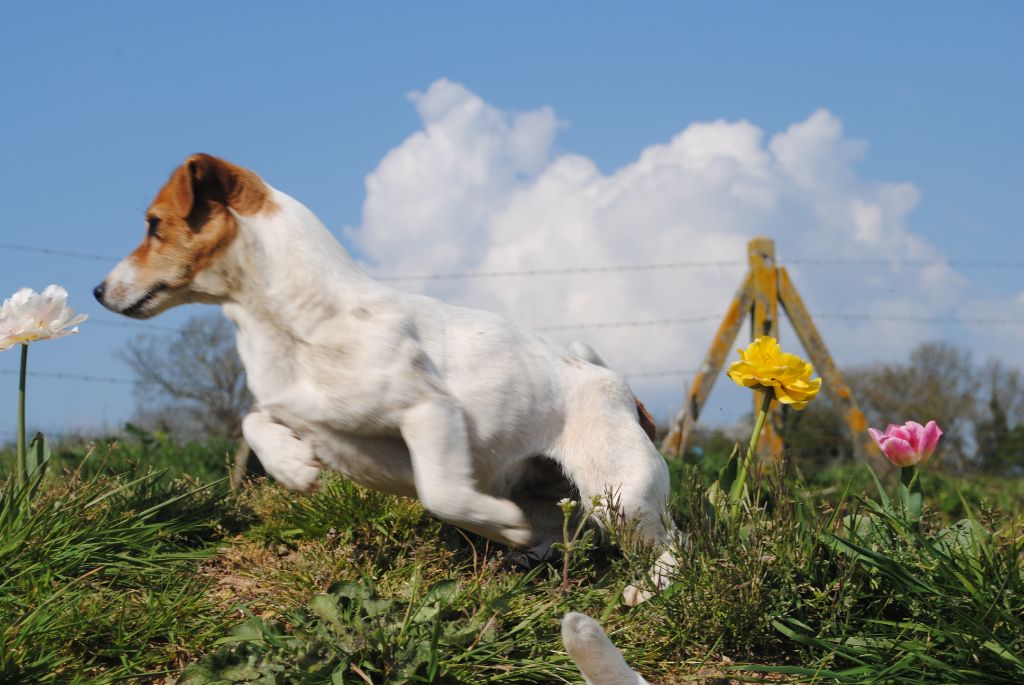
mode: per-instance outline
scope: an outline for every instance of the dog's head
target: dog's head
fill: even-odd
[[[269,187],[254,173],[210,155],[194,154],[175,170],[145,213],[146,235],[140,245],[117,265],[94,291],[97,301],[112,311],[136,318],[148,318],[178,304],[197,301],[220,301],[226,296],[224,278],[216,268],[238,233],[237,215],[246,216],[275,210]]]

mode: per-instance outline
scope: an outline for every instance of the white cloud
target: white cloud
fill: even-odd
[[[781,263],[796,257],[879,260],[886,267],[865,269],[794,266],[789,269],[812,313],[936,316],[967,315],[969,283],[946,264],[943,255],[907,225],[907,217],[921,198],[915,185],[862,178],[856,166],[868,151],[865,143],[845,138],[840,119],[823,109],[768,139],[753,123],[719,121],[689,124],[669,141],[640,150],[635,161],[606,175],[586,156],[556,152],[555,141],[561,124],[550,107],[521,113],[500,111],[461,85],[442,79],[410,97],[422,120],[422,128],[389,152],[368,177],[362,225],[346,231],[377,274],[416,274],[745,259],[747,241],[758,234],[774,237]],[[452,302],[502,312],[526,326],[665,318],[724,313],[745,269],[738,267],[402,283]],[[717,323],[682,327],[607,329],[550,334],[557,339],[590,341],[613,366],[626,373],[697,367]],[[904,356],[913,344],[949,332],[937,324],[821,319],[818,323],[840,365]],[[637,392],[663,415],[680,402],[683,378],[636,380]],[[938,261],[928,268],[899,267],[904,260]]]

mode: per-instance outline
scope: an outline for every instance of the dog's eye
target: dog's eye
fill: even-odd
[[[147,225],[148,235],[153,238],[159,239],[159,227],[160,221],[159,217],[153,216],[148,216],[147,219]]]

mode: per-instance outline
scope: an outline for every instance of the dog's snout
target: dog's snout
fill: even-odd
[[[105,291],[105,282],[101,282],[99,285],[94,288],[93,292],[94,298],[102,304]]]

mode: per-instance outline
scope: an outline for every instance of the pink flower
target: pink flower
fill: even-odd
[[[930,421],[924,426],[914,421],[907,421],[903,426],[889,425],[884,433],[872,428],[868,429],[869,434],[885,455],[894,464],[901,467],[912,466],[925,461],[932,455],[942,434],[935,421]]]

